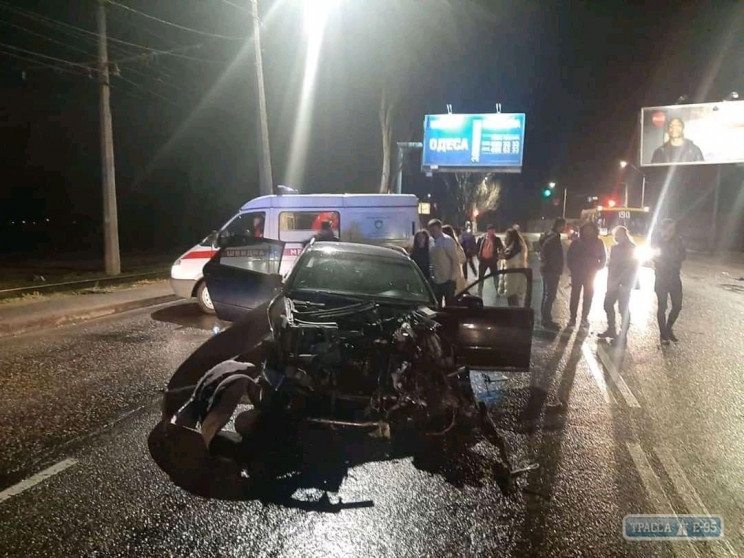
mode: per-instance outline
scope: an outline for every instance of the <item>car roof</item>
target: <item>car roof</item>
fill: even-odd
[[[384,258],[410,261],[409,257],[401,252],[390,247],[337,241],[317,241],[307,248],[307,252],[329,252],[347,254],[354,254],[365,257]]]

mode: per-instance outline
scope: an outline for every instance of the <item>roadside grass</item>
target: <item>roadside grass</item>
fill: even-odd
[[[78,296],[106,294],[128,289],[155,284],[164,281],[164,279],[142,279],[130,282],[126,282],[113,285],[100,286],[96,285],[77,290],[45,293],[36,292],[24,293],[19,296],[0,299],[0,305],[9,305],[35,303],[47,300]]]
[[[68,282],[109,278],[102,269],[86,269],[83,265],[89,262],[83,262],[79,264],[60,262],[40,265],[17,263],[7,264],[0,262],[0,290],[31,287]],[[139,259],[135,258],[124,259],[122,266],[122,274],[144,273],[160,271],[169,268],[175,258],[168,256],[163,256],[156,259],[150,258]],[[82,269],[73,269],[72,265],[81,265]]]

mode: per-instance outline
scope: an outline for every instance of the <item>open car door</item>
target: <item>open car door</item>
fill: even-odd
[[[282,287],[282,277],[279,272],[285,243],[277,240],[239,236],[221,240],[221,248],[204,267],[204,278],[218,317],[226,321],[238,321],[253,309],[272,298]]]
[[[440,310],[437,320],[443,325],[442,332],[453,344],[458,357],[470,366],[503,370],[525,371],[529,369],[531,353],[534,312],[531,307],[532,289],[532,269],[507,269],[488,275],[459,292],[448,305]],[[506,294],[514,292],[520,293],[510,298]]]

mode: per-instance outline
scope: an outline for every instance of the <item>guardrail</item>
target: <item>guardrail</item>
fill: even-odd
[[[147,272],[121,275],[110,277],[102,277],[56,283],[42,284],[25,287],[20,287],[0,290],[0,299],[12,298],[35,293],[44,294],[49,293],[69,291],[90,287],[113,285],[117,284],[149,279],[166,278],[169,276],[169,269],[164,269],[166,268]]]

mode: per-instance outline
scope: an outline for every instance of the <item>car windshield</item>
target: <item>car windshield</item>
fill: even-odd
[[[299,262],[290,281],[289,293],[304,291],[321,292],[369,298],[380,298],[398,302],[432,304],[433,300],[423,278],[412,261],[402,258],[377,257],[359,254],[318,251],[313,251]]]

